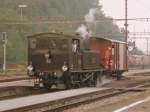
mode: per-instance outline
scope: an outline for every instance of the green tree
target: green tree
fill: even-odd
[[[84,16],[88,13],[90,8],[99,8],[99,13],[96,17],[96,20],[100,20],[102,19],[107,21],[99,22],[97,23],[96,34],[100,36],[104,35],[110,38],[118,39],[123,40],[123,37],[118,28],[116,25],[114,25],[111,19],[105,16],[104,12],[101,10],[101,6],[98,6],[98,0],[0,0],[0,32],[4,32],[3,31],[7,32],[8,36],[8,42],[7,47],[8,51],[7,56],[9,64],[10,63],[19,63],[26,62],[27,56],[27,41],[26,37],[29,35],[36,34],[34,33],[49,32],[55,30],[59,32],[63,32],[69,34],[75,34],[76,29],[77,29],[80,24],[85,23],[84,20]],[[72,23],[68,24],[64,23],[58,24],[57,23],[41,24],[39,22],[40,21],[52,21],[61,20],[71,20],[69,21],[81,20],[81,22],[77,23]],[[18,6],[21,4],[25,4],[28,6],[25,8],[23,8],[23,21],[21,20],[20,15],[20,9]],[[39,23],[39,24],[11,24],[17,22],[22,22],[20,23],[30,22],[28,23],[34,22]],[[3,50],[0,50],[1,55]],[[109,37],[108,34],[112,34]],[[0,43],[1,45],[0,47],[2,47],[2,43]]]

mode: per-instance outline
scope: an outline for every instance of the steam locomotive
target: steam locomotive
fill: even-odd
[[[30,77],[34,79],[35,79],[35,86],[42,85],[46,88],[54,88],[62,89],[77,88],[85,86],[97,86],[98,82],[99,84],[102,76],[105,75],[116,76],[119,80],[120,78],[122,73],[127,70],[127,46],[125,42],[114,40],[97,37],[89,37],[91,38],[85,40],[79,35],[67,35],[60,33],[39,33],[41,34],[31,35],[33,36],[28,36],[28,68],[27,66],[29,78]]]

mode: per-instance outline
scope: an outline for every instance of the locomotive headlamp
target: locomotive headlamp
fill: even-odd
[[[29,75],[31,76],[34,75],[33,69],[35,68],[31,65],[30,64],[27,68],[28,72],[28,76]]]
[[[68,69],[69,68],[65,65],[63,65],[62,68],[63,71],[67,71]]]
[[[45,57],[47,60],[50,56],[48,52],[46,54],[45,52]]]
[[[64,71],[64,72],[68,70],[68,68],[65,62],[64,61],[64,65],[62,67],[62,71]]]
[[[27,69],[29,72],[33,71],[33,66],[31,65],[30,64],[27,68]]]

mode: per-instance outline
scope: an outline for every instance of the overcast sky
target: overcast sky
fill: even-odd
[[[150,0],[128,0],[128,18],[150,18]],[[107,16],[111,16],[113,18],[125,18],[125,0],[100,0],[100,2],[103,6],[102,5],[102,9]],[[129,21],[129,26],[128,28],[130,32],[144,32],[142,31],[150,32],[150,22],[134,21]],[[138,40],[137,39],[136,44],[138,47],[139,48],[145,51],[146,51],[146,41],[144,40],[140,41],[142,40]],[[124,27],[124,22],[117,22],[115,23],[119,25],[119,27]],[[150,52],[150,48],[149,46],[149,50]],[[150,40],[149,41],[150,43]]]

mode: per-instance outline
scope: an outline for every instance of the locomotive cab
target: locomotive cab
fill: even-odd
[[[35,85],[39,84],[43,84],[43,86],[48,87],[48,88],[53,86],[61,88],[66,88],[64,87],[64,83],[66,80],[66,72],[70,70],[70,69],[75,70],[79,69],[81,65],[81,58],[80,56],[80,61],[77,61],[75,58],[79,59],[80,49],[80,39],[75,37],[71,37],[65,36],[58,34],[50,33],[45,34],[44,32],[44,34],[40,34],[28,37],[28,52],[28,68],[27,66],[28,74],[29,76],[35,79]]]

